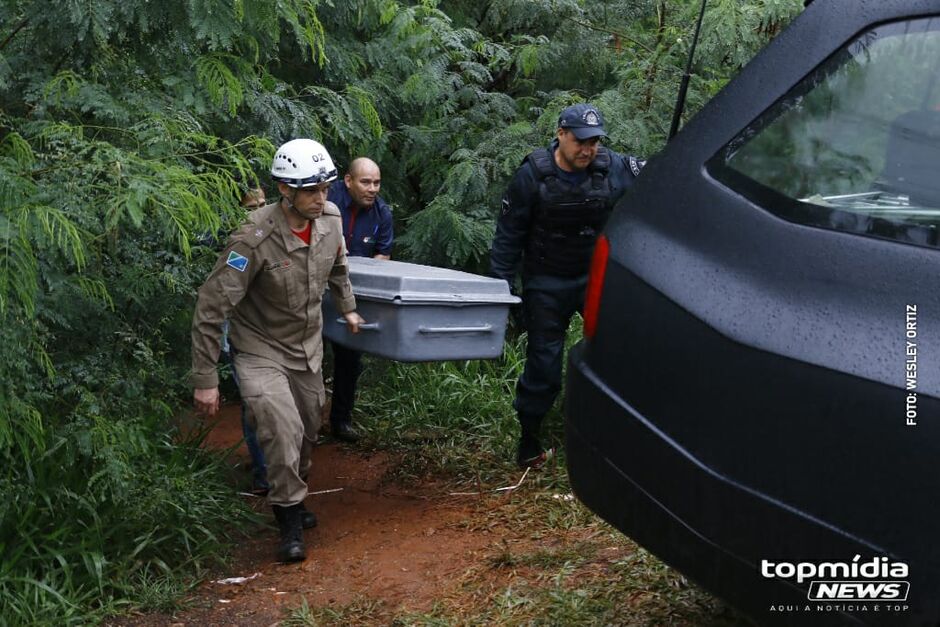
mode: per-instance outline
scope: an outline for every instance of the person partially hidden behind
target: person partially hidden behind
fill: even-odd
[[[578,104],[565,108],[559,117],[555,137],[549,146],[530,153],[515,173],[503,197],[491,251],[491,274],[513,285],[521,262],[523,314],[528,340],[524,371],[517,384],[514,405],[521,429],[516,461],[520,467],[539,467],[551,456],[552,450],[543,449],[540,439],[541,425],[561,389],[562,361],[566,334],[572,315],[582,309],[589,265],[594,245],[614,206],[638,174],[643,162],[601,146],[601,139],[606,136],[604,118],[597,108],[589,104]]]
[[[394,237],[391,207],[378,195],[381,185],[380,167],[371,159],[360,157],[353,160],[343,181],[331,186],[328,199],[337,205],[342,215],[343,233],[348,255],[388,260],[391,254]],[[333,381],[330,418],[332,436],[342,441],[353,442],[359,440],[359,435],[350,423],[358,379],[362,371],[361,353],[343,346],[335,342],[331,342],[334,359]]]
[[[287,562],[304,560],[306,556],[302,530],[316,524],[316,517],[303,506],[309,488],[302,476],[310,461],[303,459],[304,445],[314,443],[325,398],[322,375],[321,299],[328,283],[336,306],[354,334],[363,322],[356,310],[349,278],[339,210],[327,200],[328,187],[338,174],[324,146],[310,139],[296,139],[281,146],[274,155],[271,172],[281,197],[279,201],[255,210],[232,236],[198,294],[192,329],[192,380],[196,410],[213,416],[219,409],[217,362],[220,353],[223,321],[230,319],[230,339],[243,402],[247,403],[267,465],[270,488],[267,496],[281,533],[276,559]]]
[[[247,404],[243,402],[241,406],[241,419],[244,439],[252,463],[252,483],[251,492],[256,495],[261,496],[267,495],[269,488],[265,459],[254,429],[251,425],[254,421],[250,416],[250,411]],[[248,189],[243,195],[240,202],[241,206],[250,210],[258,209],[266,205],[265,191],[259,187]],[[228,363],[232,364],[235,383],[238,388],[238,377],[234,367],[234,359],[228,339],[228,323],[227,319],[223,326],[222,354]]]

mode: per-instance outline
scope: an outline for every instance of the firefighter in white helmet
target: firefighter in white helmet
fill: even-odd
[[[219,410],[219,396],[216,366],[220,350],[222,322],[231,319],[229,335],[243,401],[248,404],[268,467],[269,499],[282,534],[277,556],[280,561],[299,561],[305,558],[302,529],[316,525],[316,517],[303,506],[307,495],[306,472],[302,451],[315,441],[325,397],[322,375],[321,298],[328,284],[335,304],[354,334],[363,320],[357,313],[350,283],[339,209],[326,199],[330,182],[337,178],[337,171],[325,147],[311,139],[297,139],[278,148],[270,170],[281,199],[251,212],[246,223],[233,234],[199,293],[192,328],[192,380],[196,409],[212,416]]]

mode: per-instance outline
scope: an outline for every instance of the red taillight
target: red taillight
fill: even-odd
[[[586,338],[592,338],[595,333],[604,280],[609,254],[609,242],[605,235],[600,235],[596,243],[591,263],[586,291],[583,315],[584,319],[583,333]]]

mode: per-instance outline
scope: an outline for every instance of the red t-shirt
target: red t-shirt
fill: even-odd
[[[291,229],[294,234],[302,240],[308,245],[310,244],[311,233],[312,225],[312,221],[308,220],[306,225],[302,230],[297,230]]]

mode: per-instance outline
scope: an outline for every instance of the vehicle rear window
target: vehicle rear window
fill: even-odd
[[[940,17],[882,24],[863,33],[837,52],[727,145],[707,165],[712,175],[773,213],[795,222],[937,248],[940,225]]]

